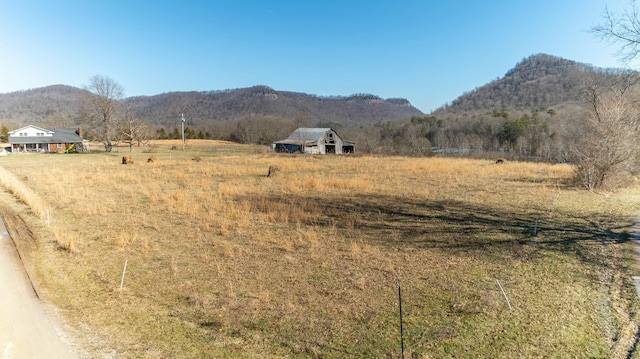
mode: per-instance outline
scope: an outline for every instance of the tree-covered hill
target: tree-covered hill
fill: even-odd
[[[527,111],[533,109],[572,107],[583,102],[583,92],[585,83],[595,78],[600,82],[608,81],[611,77],[616,77],[621,73],[621,69],[603,69],[554,56],[546,54],[536,54],[528,57],[519,62],[515,67],[507,71],[503,77],[490,82],[464,94],[433,113],[441,115],[466,112],[485,112],[503,108],[513,111]]]
[[[183,112],[195,126],[209,120],[234,120],[249,116],[260,115],[292,120],[303,119],[312,123],[339,123],[346,126],[367,124],[393,120],[408,120],[411,116],[422,115],[421,111],[412,106],[406,99],[383,99],[375,95],[363,94],[348,96],[325,97],[286,91],[278,91],[266,86],[254,86],[254,87],[221,91],[199,92],[175,92],[146,97],[136,97],[127,99],[126,104],[136,113],[143,118],[151,119],[161,124],[170,124]]]
[[[634,71],[621,69],[604,69],[545,54],[536,54],[528,57],[519,62],[502,77],[461,95],[450,103],[426,116],[412,118],[409,129],[399,133],[406,139],[426,138],[431,146],[439,151],[453,151],[465,154],[483,156],[491,155],[519,159],[554,161],[573,161],[579,146],[596,129],[587,125],[593,116],[595,106],[606,106],[606,101],[620,104],[623,98],[619,96],[614,99],[605,99],[616,94],[615,89],[635,91],[640,80],[640,74]],[[631,108],[625,108],[625,117]],[[393,143],[402,142],[396,137]]]
[[[13,127],[27,124],[44,125],[55,127],[65,126],[75,124],[79,124],[78,114],[77,114],[80,103],[80,94],[84,91],[74,87],[63,85],[54,85],[45,87],[2,94],[0,94],[0,121],[4,124],[8,124]]]
[[[385,99],[369,94],[359,94],[348,96],[325,97],[286,91],[277,91],[266,86],[256,86],[248,88],[202,92],[173,92],[150,96],[129,97],[124,99],[124,106],[129,109],[138,117],[152,125],[164,126],[173,125],[183,113],[188,119],[191,126],[205,125],[208,121],[237,120],[252,116],[265,116],[293,121],[297,119],[307,123],[338,123],[344,125],[358,125],[397,120],[407,120],[411,117],[423,115],[421,111],[411,105],[407,100],[395,98]],[[78,111],[82,89],[61,85],[56,85],[36,89],[0,94],[0,121],[17,126],[29,123],[38,125],[57,126],[76,124],[81,125],[82,121],[78,116]]]

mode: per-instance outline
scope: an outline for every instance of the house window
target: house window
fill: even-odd
[[[40,132],[39,133],[38,131],[37,136],[44,136],[44,133]]]
[[[19,136],[27,136],[27,133],[20,133]]]
[[[63,148],[63,144],[61,143],[59,143],[57,144],[58,148]]]

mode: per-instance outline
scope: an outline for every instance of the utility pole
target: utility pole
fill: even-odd
[[[181,130],[182,136],[182,151],[186,150],[185,149],[185,128],[184,130],[185,123],[185,119],[183,113],[181,114],[182,118],[182,126]]]

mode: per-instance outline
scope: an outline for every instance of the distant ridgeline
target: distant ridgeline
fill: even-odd
[[[266,86],[256,86],[248,88],[200,92],[173,92],[150,96],[141,96],[125,98],[124,103],[135,115],[153,125],[173,126],[182,113],[192,127],[211,120],[236,120],[251,116],[269,116],[287,120],[303,119],[313,124],[321,122],[334,123],[350,126],[397,120],[407,120],[411,117],[423,115],[421,111],[412,106],[406,99],[392,98],[386,100],[372,94],[359,94],[348,96],[318,96],[301,93],[275,90]],[[66,126],[81,122],[77,114],[80,103],[80,94],[85,90],[63,85],[55,85],[41,88],[4,94],[0,94],[0,121],[17,125],[34,124],[52,124],[65,122]]]
[[[375,95],[363,94],[348,96],[321,96],[285,91],[277,91],[266,86],[257,86],[249,88],[204,92],[176,92],[147,97],[134,97],[126,100],[128,106],[143,118],[155,118],[161,123],[172,123],[177,108],[191,119],[193,124],[209,120],[236,120],[244,117],[258,115],[290,120],[303,120],[315,125],[320,122],[331,122],[349,126],[368,124],[397,120],[407,120],[411,117],[422,115],[422,112],[414,107],[406,99],[383,99]]]

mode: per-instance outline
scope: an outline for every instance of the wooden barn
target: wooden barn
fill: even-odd
[[[82,128],[46,129],[31,125],[8,132],[12,152],[71,152],[79,152],[83,150]]]
[[[330,128],[298,128],[285,140],[274,142],[272,146],[276,152],[291,153],[299,152],[309,154],[342,154],[355,152],[355,142],[347,141],[338,135],[336,131]]]

